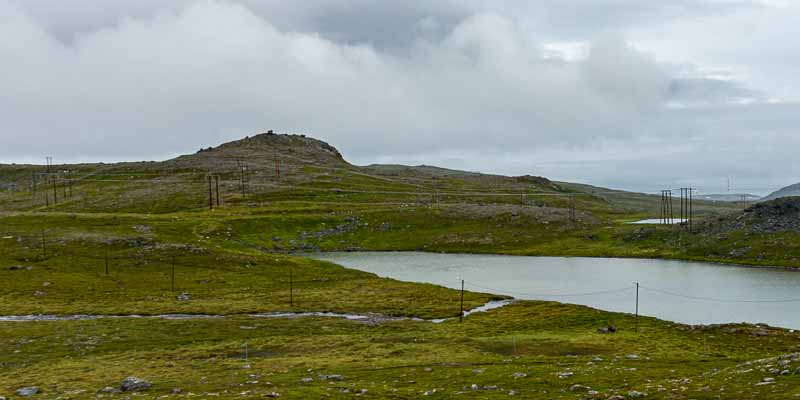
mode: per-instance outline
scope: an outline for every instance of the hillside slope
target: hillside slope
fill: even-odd
[[[800,183],[795,183],[797,184],[790,185],[782,188],[768,195],[761,199],[763,201],[767,201],[772,200],[783,197],[796,196],[800,196]]]

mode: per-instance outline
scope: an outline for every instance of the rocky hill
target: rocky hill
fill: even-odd
[[[800,183],[787,186],[776,191],[763,198],[762,201],[772,200],[783,197],[794,196],[800,196]]]
[[[768,201],[758,203],[742,211],[740,214],[728,216],[718,219],[714,225],[718,229],[724,231],[744,231],[754,233],[771,233],[791,231],[800,233],[800,197],[783,197]]]
[[[271,168],[277,162],[286,165],[325,165],[337,167],[353,167],[345,161],[338,150],[326,142],[303,135],[293,134],[277,134],[270,131],[268,132],[246,137],[242,139],[224,143],[218,146],[201,149],[195,154],[181,156],[164,162],[164,164],[180,168],[196,168],[212,170],[218,170],[226,168],[236,168],[238,160],[246,161],[250,167],[258,168],[262,167]]]

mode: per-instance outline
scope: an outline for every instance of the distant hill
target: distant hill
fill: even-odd
[[[758,201],[762,197],[755,195],[751,194],[739,193],[728,193],[726,194],[705,194],[696,196],[697,199],[712,201],[727,202],[741,202],[744,195],[745,201]]]
[[[0,165],[0,211],[53,210],[68,212],[129,212],[164,213],[209,207],[210,198],[223,204],[254,204],[284,201],[333,203],[384,202],[408,203],[445,202],[453,203],[531,205],[566,208],[573,200],[578,208],[602,212],[655,212],[658,208],[659,197],[563,182],[554,182],[544,177],[531,175],[511,176],[456,170],[432,166],[379,165],[359,166],[348,163],[336,148],[323,141],[297,134],[278,134],[270,131],[162,161],[54,165],[50,168],[39,165]],[[699,215],[710,207],[720,211],[730,206],[699,201],[696,209]]]
[[[719,233],[743,232],[760,234],[765,233],[773,233],[787,231],[800,232],[800,197],[785,197],[761,202],[755,204],[740,212],[721,216],[710,222],[709,228],[714,232]]]
[[[787,186],[776,191],[761,199],[762,201],[766,201],[775,199],[783,197],[796,196],[800,196],[800,182],[792,185]]]

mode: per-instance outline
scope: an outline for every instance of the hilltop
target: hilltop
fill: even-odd
[[[356,201],[377,201],[436,202],[447,201],[493,203],[532,203],[565,207],[566,199],[544,198],[540,194],[568,195],[575,192],[543,177],[531,176],[512,177],[454,170],[430,166],[372,165],[362,167],[349,164],[335,147],[323,141],[299,134],[277,134],[270,131],[163,161],[81,164],[52,166],[49,174],[44,166],[24,165],[0,165],[0,188],[7,189],[0,193],[0,210],[51,210],[91,212],[97,211],[166,212],[201,208],[208,205],[208,175],[214,175],[214,203],[218,186],[220,203],[231,204],[290,200],[351,202]],[[601,205],[600,199],[583,199]],[[527,193],[538,198],[522,198]]]
[[[773,192],[761,199],[763,201],[773,200],[779,198],[783,197],[796,196],[800,196],[800,183],[795,183],[797,184],[790,185],[782,188],[774,192]]]

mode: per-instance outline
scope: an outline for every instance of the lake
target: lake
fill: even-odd
[[[736,266],[669,260],[597,258],[540,257],[428,253],[422,252],[336,252],[308,255],[314,258],[404,281],[432,283],[458,289],[463,278],[467,290],[509,295],[519,299],[548,300],[585,305],[605,310],[633,313],[635,308],[635,282],[639,282],[639,314],[690,324],[704,324],[734,322],[764,323],[800,330],[800,272],[776,268]]]

